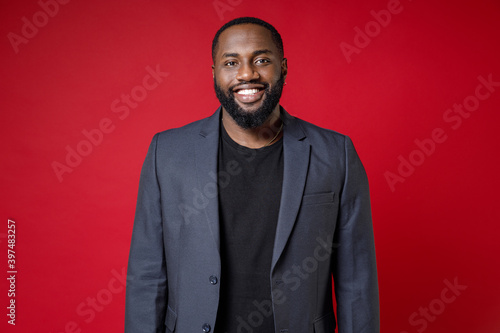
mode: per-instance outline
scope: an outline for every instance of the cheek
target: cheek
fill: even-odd
[[[281,76],[282,76],[282,72],[280,67],[272,67],[274,68],[270,68],[264,72],[262,72],[261,78],[264,78],[269,82],[275,83],[279,81]]]
[[[231,85],[235,83],[235,74],[232,73],[228,71],[220,71],[215,73],[215,78],[217,83],[222,89],[227,90]]]

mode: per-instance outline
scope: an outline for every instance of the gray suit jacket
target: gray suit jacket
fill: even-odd
[[[333,333],[336,323],[332,301],[332,273],[334,281],[339,333],[379,333],[378,286],[368,184],[366,174],[350,139],[336,132],[320,128],[291,116],[282,109],[284,125],[283,135],[284,165],[283,188],[273,254],[270,280],[276,332]],[[215,114],[180,128],[168,130],[154,135],[142,169],[129,259],[126,296],[125,333],[177,332],[182,333],[213,332],[218,307],[220,286],[226,283],[220,277],[221,270],[217,186],[218,176],[228,181],[234,174],[217,175],[220,107]],[[254,303],[255,311],[241,315],[241,332],[259,332],[259,318],[270,315],[262,304]]]

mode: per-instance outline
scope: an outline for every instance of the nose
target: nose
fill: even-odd
[[[256,69],[255,68],[250,62],[250,64],[246,63],[248,64],[242,64],[239,69],[237,75],[236,79],[240,81],[250,81],[257,80],[260,76]]]

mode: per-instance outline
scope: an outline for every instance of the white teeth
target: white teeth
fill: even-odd
[[[255,94],[259,92],[259,90],[257,89],[242,89],[237,92],[237,94],[241,94],[246,95]]]

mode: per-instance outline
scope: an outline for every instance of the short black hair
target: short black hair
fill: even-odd
[[[212,58],[214,62],[216,50],[218,45],[219,39],[220,34],[227,29],[235,25],[248,24],[254,24],[259,25],[266,28],[271,32],[272,38],[279,52],[279,55],[283,58],[284,54],[283,44],[281,36],[275,28],[270,24],[260,19],[253,17],[241,17],[232,20],[223,25],[217,32],[213,40],[212,45]]]

